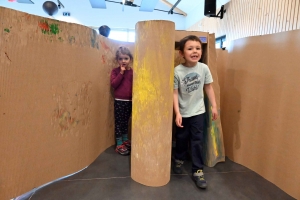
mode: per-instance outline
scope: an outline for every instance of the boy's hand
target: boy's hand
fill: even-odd
[[[212,107],[212,119],[213,121],[217,119],[218,117],[218,112],[216,107]]]
[[[176,118],[175,121],[177,126],[181,128],[183,127],[182,124],[182,118],[181,114],[177,113],[179,114],[176,114]]]

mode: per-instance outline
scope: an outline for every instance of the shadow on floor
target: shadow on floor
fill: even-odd
[[[191,162],[187,161],[184,165],[184,175],[179,175],[171,174],[171,180],[167,185],[160,187],[148,187],[140,184],[132,180],[130,176],[130,156],[121,156],[114,152],[114,148],[111,147],[106,150],[88,167],[82,171],[70,177],[55,182],[37,190],[31,193],[30,197],[18,198],[18,200],[75,200],[114,200],[120,199],[137,200],[141,199],[146,200],[170,200],[182,199],[213,200],[292,200],[294,199],[276,186],[249,169],[233,162],[226,158],[226,162],[218,163],[214,168],[204,167],[205,177],[208,182],[208,189],[202,190],[197,188],[191,178]]]

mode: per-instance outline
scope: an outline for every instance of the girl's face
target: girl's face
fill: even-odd
[[[195,66],[197,63],[201,58],[202,54],[202,50],[200,42],[196,41],[190,41],[190,40],[185,43],[185,44],[183,52],[181,52],[181,54],[185,59],[185,63],[190,66]]]
[[[129,56],[125,54],[120,53],[118,56],[117,61],[120,67],[123,67],[128,68],[129,66],[129,64],[131,60]]]

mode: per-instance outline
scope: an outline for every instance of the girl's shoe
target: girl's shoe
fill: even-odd
[[[126,141],[124,141],[123,144],[123,146],[124,144],[129,151],[131,150],[131,141],[129,140]]]
[[[121,155],[126,156],[127,154],[128,156],[130,152],[128,150],[124,144],[117,146],[115,150],[115,151]]]

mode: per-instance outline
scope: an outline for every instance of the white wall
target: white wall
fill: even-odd
[[[195,2],[194,6],[195,4],[194,8],[190,9],[186,18],[185,25],[185,30],[189,29],[192,26],[196,23],[203,19],[205,19],[207,18],[204,14],[205,1],[203,0],[189,0],[191,1],[195,1],[199,2],[196,4]],[[216,5],[217,11],[218,13],[218,8],[221,8],[222,5],[224,5],[230,1],[231,0],[216,0]]]
[[[300,29],[300,0],[232,0],[225,6],[226,12],[223,19],[211,18],[203,18],[187,29],[191,31],[201,31],[215,33],[217,38],[218,37],[226,34],[226,40],[230,41],[241,38],[252,36],[269,34],[293,30]]]
[[[185,30],[190,27],[198,21],[204,18],[205,17],[204,14],[204,2],[203,4],[199,4],[193,9],[189,13],[186,18],[185,23]]]

